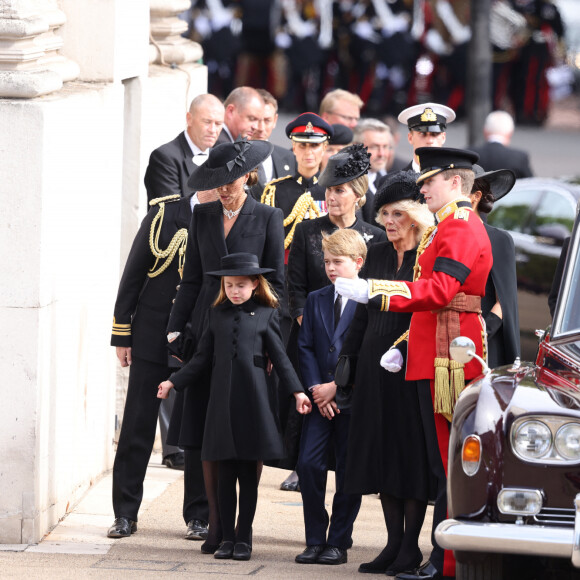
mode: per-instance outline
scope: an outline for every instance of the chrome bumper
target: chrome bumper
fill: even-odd
[[[557,557],[570,559],[574,567],[580,568],[580,493],[574,499],[575,513],[575,524],[573,529],[548,526],[472,522],[449,519],[439,524],[435,532],[435,537],[438,544],[445,549],[472,552],[506,553],[524,555]]]

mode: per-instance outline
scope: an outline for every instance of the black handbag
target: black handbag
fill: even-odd
[[[338,387],[353,387],[356,373],[356,368],[358,357],[357,355],[341,355],[338,359],[335,371],[335,382]]]

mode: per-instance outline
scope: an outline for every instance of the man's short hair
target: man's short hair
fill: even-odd
[[[322,245],[323,251],[327,251],[334,256],[346,256],[356,261],[361,256],[365,261],[367,254],[367,247],[365,242],[361,235],[355,229],[339,229],[329,235],[323,234]]]
[[[364,103],[358,95],[342,89],[335,89],[325,95],[320,104],[319,114],[329,113],[333,112],[336,102],[342,100],[349,102],[361,109],[363,107]]]
[[[200,107],[204,105],[208,102],[216,102],[221,104],[221,102],[218,98],[213,95],[208,93],[204,93],[197,96],[192,100],[190,104],[189,111],[192,115]]]
[[[484,125],[484,131],[489,134],[493,134],[504,135],[513,133],[514,129],[514,122],[512,116],[505,111],[498,110],[490,113],[487,115]]]
[[[227,108],[231,104],[235,106],[236,108],[239,107],[243,108],[250,103],[251,100],[257,96],[258,98],[262,99],[261,95],[259,94],[257,90],[251,87],[241,86],[243,87],[238,87],[232,90],[224,102],[224,107]]]
[[[461,194],[467,197],[472,191],[473,184],[475,179],[475,175],[474,171],[469,169],[463,168],[457,168],[455,169],[447,169],[441,172],[442,177],[445,181],[449,181],[453,176],[458,175],[461,179]]]
[[[279,112],[278,111],[278,103],[275,97],[268,91],[258,87],[257,91],[262,98],[265,104],[270,105],[274,108],[275,113]]]
[[[372,131],[382,133],[387,133],[391,134],[390,128],[384,123],[378,119],[368,118],[360,121],[356,126],[353,131],[354,134],[353,139],[354,142],[361,143],[363,142],[363,134],[368,131]]]

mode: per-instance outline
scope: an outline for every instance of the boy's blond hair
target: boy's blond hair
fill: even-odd
[[[346,256],[355,261],[359,258],[366,259],[367,251],[367,247],[363,238],[356,230],[348,229],[339,229],[329,235],[323,233],[322,248],[326,253],[326,251],[335,256]]]

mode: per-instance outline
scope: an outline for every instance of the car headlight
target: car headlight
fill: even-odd
[[[516,428],[513,434],[512,444],[515,452],[525,459],[537,459],[546,455],[550,452],[552,445],[552,433],[548,426],[543,422],[536,420],[532,420],[524,422]]]
[[[572,460],[580,460],[580,424],[576,423],[568,423],[560,428],[556,434],[555,441],[555,446],[558,453],[564,458]]]
[[[506,514],[525,516],[535,515],[539,513],[543,504],[543,500],[541,492],[536,489],[504,488],[499,492],[497,500],[498,509],[501,513]]]

